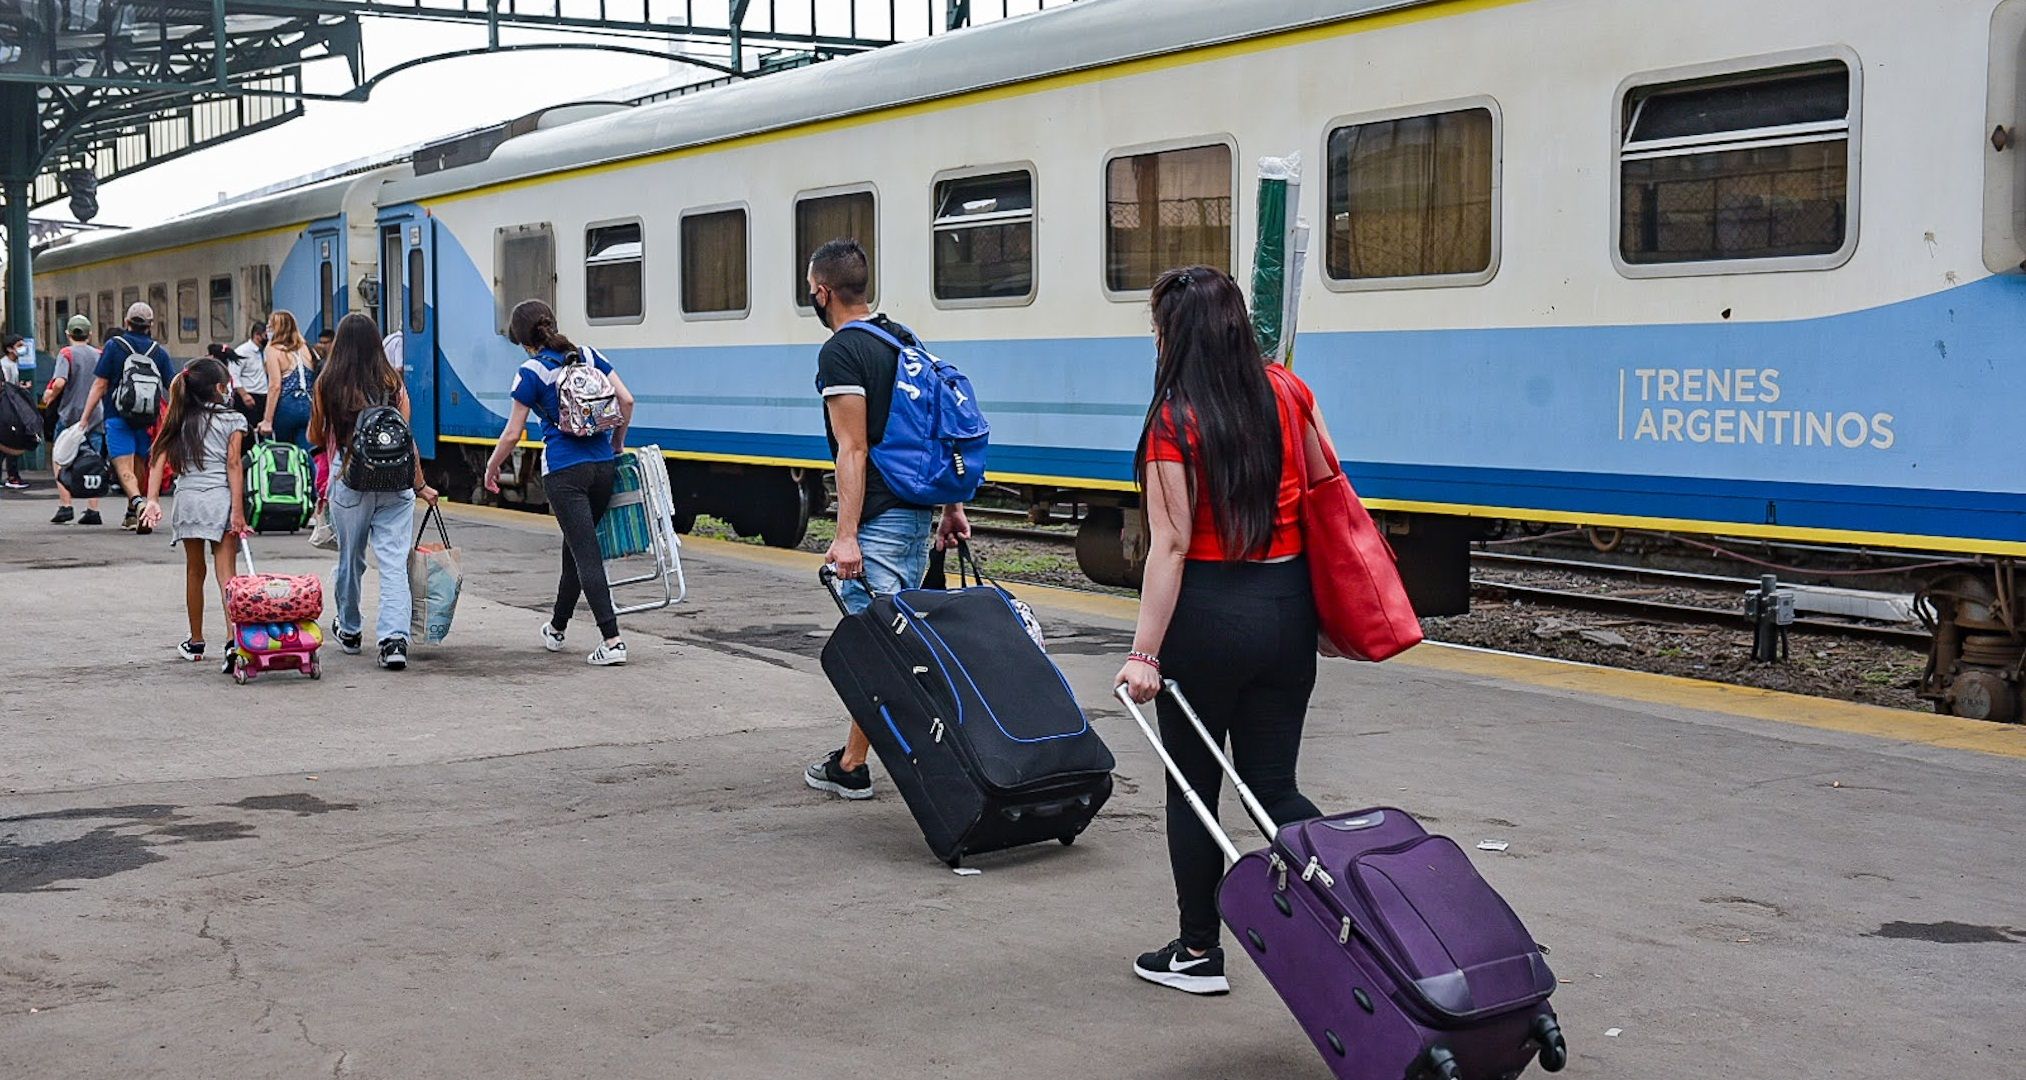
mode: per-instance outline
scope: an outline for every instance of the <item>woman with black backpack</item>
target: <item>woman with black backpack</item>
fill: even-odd
[[[359,590],[369,548],[381,576],[376,628],[379,666],[396,671],[406,667],[412,603],[406,565],[414,540],[414,500],[418,496],[433,505],[438,494],[426,484],[409,423],[410,403],[402,380],[386,361],[375,320],[362,313],[350,313],[339,322],[331,352],[315,383],[307,436],[330,456],[331,473],[327,496],[331,523],[338,537],[339,555],[333,583],[337,609],[332,632],[344,653],[358,655],[364,642]]]
[[[517,445],[532,411],[539,418],[542,432],[544,489],[563,534],[564,546],[557,597],[550,620],[539,628],[542,645],[550,652],[562,651],[565,631],[580,597],[589,603],[603,641],[586,659],[594,666],[622,665],[627,660],[596,534],[597,525],[613,498],[617,453],[622,450],[635,401],[605,358],[593,350],[579,348],[559,331],[552,308],[543,301],[531,299],[516,305],[509,320],[509,340],[523,347],[529,358],[519,369],[512,392],[513,408],[485,471],[485,489],[498,493],[501,467]]]

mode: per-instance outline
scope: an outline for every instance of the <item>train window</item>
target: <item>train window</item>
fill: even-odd
[[[877,232],[875,195],[869,189],[849,192],[798,197],[796,204],[796,246],[794,294],[797,306],[806,311],[813,311],[813,302],[807,286],[808,260],[819,247],[833,239],[848,238],[857,240],[868,255],[868,286],[866,303],[875,304],[877,294]]]
[[[198,281],[194,279],[185,279],[178,282],[176,288],[176,316],[177,339],[179,343],[196,343],[199,339]]]
[[[1856,166],[1858,96],[1854,63],[1838,59],[1632,85],[1623,93],[1618,161],[1618,260],[1625,273],[1714,273],[1834,267],[1846,259],[1855,237],[1851,216]]]
[[[338,287],[335,280],[334,264],[327,258],[319,262],[318,331],[334,331],[337,319],[336,308]]]
[[[265,321],[272,313],[272,274],[270,265],[258,264],[241,268],[242,290],[246,305],[245,315],[249,325],[255,320]]]
[[[35,312],[35,324],[36,348],[40,351],[50,351],[54,346],[54,339],[51,333],[51,310],[49,297],[36,297]]]
[[[71,310],[71,301],[65,297],[55,297],[53,301],[53,314],[50,341],[51,345],[59,345],[68,340],[68,323]]]
[[[102,290],[97,295],[99,332],[102,340],[108,340],[122,329],[123,321],[120,317],[124,312],[116,313],[114,308],[115,294],[110,290]]]
[[[168,292],[166,283],[152,283],[147,290],[147,302],[156,315],[156,323],[153,329],[154,336],[161,340],[167,340],[169,336],[169,321],[171,317]]]
[[[933,297],[942,306],[1020,305],[1034,299],[1035,179],[1030,169],[951,177],[934,185],[933,254]]]
[[[79,294],[73,297],[71,309],[74,314],[80,314],[90,318],[92,314],[91,298],[88,294]],[[96,333],[103,334],[105,328],[103,322],[94,328]]]
[[[747,209],[742,207],[688,212],[681,219],[680,233],[681,309],[684,316],[704,318],[740,318],[749,312],[749,241]]]
[[[122,317],[135,304],[141,301],[141,289],[137,286],[125,286],[120,290],[119,309]]]
[[[496,229],[495,274],[496,315],[498,332],[505,335],[512,308],[527,299],[541,299],[553,309],[556,301],[556,262],[553,225],[543,222]]]
[[[421,334],[426,328],[426,317],[427,299],[425,258],[422,248],[418,247],[409,248],[407,259],[407,315],[408,331]]]
[[[208,333],[211,341],[230,343],[236,340],[235,334],[237,329],[234,306],[234,280],[228,275],[213,276],[209,282],[209,314]]]
[[[1107,223],[1105,247],[1105,285],[1111,294],[1143,294],[1161,272],[1177,266],[1206,265],[1230,271],[1234,244],[1233,147],[1220,143],[1115,155],[1106,162],[1105,173]]]
[[[1374,115],[1331,128],[1326,144],[1326,279],[1335,286],[1360,288],[1482,284],[1496,269],[1499,153],[1495,112],[1488,104],[1445,111]]]
[[[593,323],[640,322],[644,316],[644,240],[642,223],[634,221],[588,227],[585,234],[585,278],[586,318]]]

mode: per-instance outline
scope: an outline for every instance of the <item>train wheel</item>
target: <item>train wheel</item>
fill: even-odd
[[[1095,583],[1117,587],[1138,587],[1141,568],[1132,565],[1126,554],[1123,532],[1125,521],[1123,511],[1116,507],[1094,506],[1087,511],[1077,534],[1075,547],[1080,570]]]

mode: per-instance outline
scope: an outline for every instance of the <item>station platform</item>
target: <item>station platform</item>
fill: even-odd
[[[0,721],[0,1077],[698,1078],[912,1077],[1327,1078],[1328,1073],[1270,988],[1234,950],[1229,998],[1193,999],[1133,979],[1130,960],[1174,936],[1157,762],[1107,691],[1131,632],[1129,601],[1016,586],[1042,612],[1053,652],[1119,759],[1117,796],[1079,843],[975,858],[976,876],[957,876],[930,855],[894,789],[854,805],[806,789],[800,770],[841,741],[844,717],[816,660],[834,613],[811,556],[706,540],[688,543],[689,602],[625,620],[629,667],[588,668],[589,618],[572,625],[570,651],[548,655],[535,635],[554,587],[559,544],[550,519],[464,506],[448,511],[468,577],[453,636],[393,674],[327,648],[322,680],[272,674],[244,688],[173,653],[184,632],[181,559],[162,536],[47,524],[53,496],[0,496],[0,631],[7,655]],[[1301,763],[1305,791],[1328,809],[1398,804],[1459,840],[1552,952],[1574,1078],[2018,1076],[2026,1057],[2026,853],[2026,730],[1428,645],[1384,666],[1326,662]],[[263,569],[327,573],[331,558],[298,536],[255,539]]]

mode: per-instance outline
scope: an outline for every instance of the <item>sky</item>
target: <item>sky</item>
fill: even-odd
[[[387,79],[365,103],[308,103],[304,116],[269,129],[101,185],[97,224],[139,227],[200,209],[218,201],[328,168],[521,116],[551,105],[611,96],[610,91],[656,82],[694,81],[714,74],[696,66],[622,53],[554,51],[459,58],[422,65]],[[926,33],[931,12],[940,13],[946,0],[896,0],[891,31],[888,0],[776,0],[783,31],[806,30],[812,10],[823,34],[850,34],[855,9],[858,34],[912,38]],[[364,30],[368,71],[383,70],[410,58],[484,46],[484,27],[366,18]],[[310,90],[336,93],[352,86],[342,60],[308,67],[304,76]],[[980,21],[998,18],[1003,1],[1009,15],[1035,10],[1044,0],[973,0]],[[502,43],[599,40],[586,36],[505,32]],[[66,199],[33,211],[37,219],[71,220]],[[698,21],[726,6],[723,0],[694,0]],[[615,18],[642,1],[608,0]],[[745,24],[751,29],[764,24],[764,0]],[[654,11],[672,9],[680,0],[653,0]],[[582,3],[574,0],[563,5],[571,13]],[[1065,0],[1045,0],[1052,8]]]

